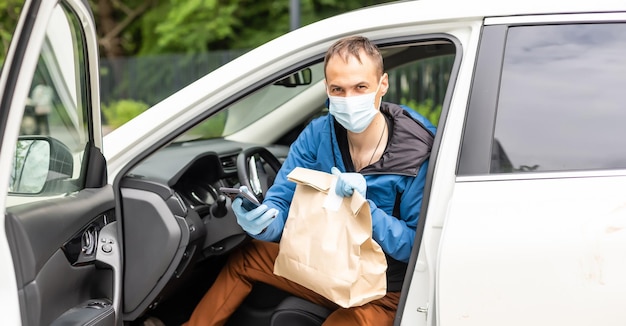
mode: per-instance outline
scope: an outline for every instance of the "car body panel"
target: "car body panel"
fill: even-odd
[[[33,73],[38,55],[37,48],[32,51],[19,51],[14,39],[13,44],[9,49],[0,77],[0,89],[4,90],[11,89],[11,92],[1,92],[0,97],[0,102],[3,106],[1,112],[3,125],[0,127],[2,131],[0,153],[0,157],[13,157],[22,116],[22,108],[24,107],[30,81],[9,78],[9,70],[20,69],[19,62],[16,58],[21,57],[21,62],[26,62],[24,74]],[[0,295],[6,322],[10,324],[21,325],[20,309],[14,264],[6,233],[5,214],[0,217],[0,229],[3,235],[0,241],[0,265],[8,267],[0,270]],[[41,32],[32,34],[31,38],[35,44],[41,43],[44,37],[46,22],[42,20],[34,22],[30,15],[21,15],[13,38],[17,38],[25,33],[25,43],[28,38],[31,28]],[[0,209],[5,212],[6,195],[8,191],[9,177],[12,161],[6,160],[0,160]],[[36,12],[37,8],[32,3],[26,0],[23,11]],[[24,42],[21,47],[25,46]]]
[[[474,325],[497,324],[506,319],[510,325],[525,325],[529,323],[554,324],[590,324],[617,325],[626,318],[626,314],[620,307],[626,283],[622,276],[626,270],[626,261],[620,251],[626,245],[625,226],[624,176],[581,177],[554,174],[549,178],[531,179],[533,175],[517,180],[460,180],[456,184],[441,243],[438,278],[438,305],[440,325]],[[571,307],[586,307],[578,312]]]

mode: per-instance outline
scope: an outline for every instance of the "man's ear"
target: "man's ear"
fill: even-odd
[[[380,94],[381,97],[385,95],[387,93],[389,86],[388,74],[386,73],[385,72],[381,78]]]

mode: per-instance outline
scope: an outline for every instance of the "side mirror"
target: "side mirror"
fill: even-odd
[[[50,137],[34,136],[20,136],[18,140],[9,183],[9,192],[15,194],[35,194],[42,193],[47,187],[56,182],[71,179],[73,174],[73,158],[69,149],[62,143]]]
[[[288,87],[293,87],[307,85],[311,84],[312,80],[312,72],[310,68],[305,68],[305,69],[298,71],[293,74],[286,77],[274,83],[274,85],[278,85]]]

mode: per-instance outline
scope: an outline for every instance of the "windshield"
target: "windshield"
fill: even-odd
[[[306,90],[316,85],[322,81],[324,77],[323,70],[323,63],[318,63],[285,78],[275,83],[268,85],[245,97],[229,106],[188,131],[179,137],[176,141],[181,141],[193,139],[202,139],[219,138],[231,135],[247,127],[262,117],[276,110]],[[302,77],[303,73],[308,75]]]

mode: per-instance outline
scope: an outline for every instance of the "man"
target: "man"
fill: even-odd
[[[414,239],[422,200],[427,160],[430,153],[435,128],[427,120],[396,105],[381,101],[389,86],[388,75],[384,73],[382,57],[376,46],[365,37],[355,36],[341,39],[330,47],[325,57],[325,73],[330,113],[311,122],[292,145],[287,158],[261,206],[249,211],[242,207],[242,199],[236,199],[232,206],[238,222],[255,240],[230,256],[228,262],[218,276],[215,282],[195,309],[187,325],[222,325],[251,291],[254,282],[263,282],[333,310],[323,325],[391,325],[396,312],[403,280]],[[315,293],[295,283],[273,274],[274,261],[278,253],[278,247],[296,185],[285,178],[296,166],[333,173],[338,176],[336,191],[339,196],[351,196],[356,190],[368,199],[372,215],[373,239],[379,243],[387,256],[387,296],[358,307],[344,309]]]

